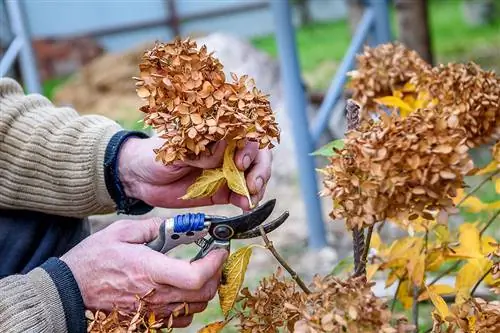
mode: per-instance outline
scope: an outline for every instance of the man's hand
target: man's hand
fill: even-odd
[[[140,139],[131,138],[125,142],[120,151],[118,168],[121,180],[124,185],[127,196],[142,200],[152,206],[168,208],[183,208],[203,206],[218,204],[233,204],[245,210],[250,209],[248,199],[233,192],[225,185],[211,197],[188,200],[178,199],[186,193],[187,189],[205,169],[221,167],[226,143],[222,142],[216,143],[209,151],[202,153],[197,160],[177,162],[169,166],[165,166],[155,160],[153,149],[161,147],[164,141],[158,138]],[[235,164],[241,171],[245,171],[247,183],[253,204],[257,204],[263,197],[266,185],[271,175],[272,154],[268,149],[259,150],[257,142],[249,142],[244,148],[236,151],[235,156]]]
[[[90,236],[61,257],[71,270],[79,286],[86,308],[94,310],[111,311],[115,304],[120,310],[133,311],[137,305],[136,296],[142,296],[154,288],[155,292],[148,298],[153,310],[158,317],[166,319],[175,308],[184,302],[188,303],[189,313],[174,319],[173,327],[186,327],[191,323],[193,314],[204,310],[208,303],[216,294],[221,275],[222,265],[228,253],[224,250],[214,250],[204,258],[191,263],[170,258],[163,254],[154,251],[143,244],[154,239],[158,234],[160,219],[150,219],[141,221],[123,220],[114,223],[110,226]]]

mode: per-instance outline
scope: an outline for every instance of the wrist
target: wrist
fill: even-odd
[[[134,166],[134,162],[137,158],[138,148],[140,142],[149,136],[144,133],[135,131],[120,131],[113,136],[107,146],[104,166],[106,186],[110,195],[116,204],[118,213],[134,215],[145,214],[154,208],[141,201],[141,195],[138,190],[139,181],[137,175],[137,167]],[[127,145],[129,140],[136,140],[135,144]]]
[[[118,177],[121,183],[125,195],[130,198],[135,199],[141,199],[142,197],[140,191],[140,182],[138,179],[137,173],[135,172],[136,168],[134,165],[134,161],[136,161],[140,149],[139,147],[142,139],[134,137],[131,137],[122,144],[118,154],[118,165],[117,167]]]

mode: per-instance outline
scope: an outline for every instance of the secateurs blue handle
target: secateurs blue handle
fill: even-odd
[[[158,237],[146,245],[152,249],[165,254],[177,246],[183,244],[195,243],[202,248],[193,260],[197,260],[203,257],[215,248],[224,248],[229,250],[231,239],[243,239],[256,237],[260,235],[259,227],[271,214],[275,206],[276,200],[273,199],[245,214],[234,217],[211,216],[200,213],[192,213],[182,214],[166,219],[161,223]],[[263,226],[265,233],[273,231],[285,221],[289,215],[287,211],[278,218],[268,223]],[[203,237],[210,235],[207,239]]]

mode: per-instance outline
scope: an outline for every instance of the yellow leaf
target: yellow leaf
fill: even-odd
[[[381,265],[382,264],[376,263],[378,264],[371,264],[367,265],[366,270],[366,275],[367,281],[370,281]]]
[[[405,92],[412,92],[416,91],[416,86],[413,84],[409,82],[407,82],[403,87],[402,91]]]
[[[431,301],[436,309],[441,318],[444,319],[449,315],[449,309],[446,303],[440,295],[436,293],[431,291],[427,288],[427,292]]]
[[[202,197],[211,196],[223,185],[225,180],[223,170],[219,168],[220,169],[208,169],[204,170],[201,176],[188,188],[186,194],[180,199],[192,199]]]
[[[413,286],[408,282],[410,281],[406,280],[402,282],[401,282],[396,296],[397,298],[402,304],[405,309],[410,309],[413,303],[412,290]]]
[[[148,325],[151,326],[156,322],[155,318],[155,314],[152,312],[151,312],[148,318]]]
[[[470,259],[458,272],[456,276],[455,285],[455,289],[457,294],[456,298],[456,302],[459,303],[469,298],[472,287],[477,283],[490,267],[491,263],[489,260],[483,257],[483,258]]]
[[[475,224],[469,223],[462,223],[459,228],[459,246],[453,249],[455,253],[450,253],[446,256],[452,257],[471,258],[480,258],[484,256],[481,252],[481,248],[480,233]]]
[[[220,305],[224,315],[226,316],[233,306],[243,283],[248,264],[252,253],[252,246],[245,246],[232,253],[225,264],[223,270],[223,274],[226,280],[224,284],[220,284],[218,291],[219,295]]]
[[[435,271],[439,269],[445,260],[444,253],[443,249],[436,249],[428,252],[426,260],[426,271]]]
[[[422,253],[418,255],[418,256],[410,258],[410,260],[408,266],[408,271],[412,281],[415,285],[420,286],[422,283],[424,278],[425,270],[425,255],[426,254]]]
[[[224,155],[223,169],[224,175],[227,181],[229,188],[236,193],[247,197],[251,209],[253,206],[247,186],[245,177],[244,172],[239,170],[235,164],[234,160],[234,156],[236,148],[236,141],[231,141],[226,148]]]
[[[463,203],[459,206],[467,209],[467,211],[474,213],[478,213],[484,211],[489,211],[496,210],[500,209],[500,201],[498,201],[490,203],[485,203],[481,201],[481,200],[474,196],[471,196],[466,199],[462,202]]]
[[[497,171],[499,167],[498,166],[498,161],[493,160],[487,165],[481,169],[476,172],[475,171],[475,175],[484,175],[493,172]]]
[[[370,243],[370,247],[373,248],[378,251],[379,250],[380,250],[382,243],[380,236],[377,231],[374,231],[372,235],[372,237]]]
[[[494,177],[495,189],[496,193],[499,194],[500,194],[500,177],[496,177],[495,179]]]
[[[198,329],[198,333],[218,333],[224,328],[227,323],[227,321],[218,321],[209,324],[203,327],[199,330]]]
[[[389,107],[395,107],[399,108],[401,112],[401,116],[403,117],[412,112],[413,110],[410,106],[401,99],[397,97],[393,96],[387,96],[385,97],[378,98],[373,100],[380,104],[382,104]]]
[[[442,284],[436,284],[426,287],[426,291],[425,289],[420,296],[419,295],[418,301],[423,301],[428,299],[429,297],[428,290],[429,290],[434,293],[440,295],[449,295],[454,293],[455,291],[454,287],[448,285]]]
[[[448,242],[449,238],[449,231],[447,225],[437,224],[433,229],[439,241],[443,243]]]

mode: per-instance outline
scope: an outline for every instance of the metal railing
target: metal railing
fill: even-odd
[[[352,69],[355,62],[356,55],[361,49],[366,40],[370,38],[371,44],[379,44],[388,42],[392,39],[391,35],[388,5],[388,0],[367,0],[366,8],[348,49],[334,77],[316,116],[313,126],[309,129],[309,123],[306,112],[306,96],[301,79],[292,18],[291,7],[288,0],[276,0],[270,1],[274,16],[279,60],[282,71],[282,77],[287,111],[291,120],[292,130],[296,153],[301,190],[307,213],[308,237],[308,245],[313,251],[327,246],[325,226],[323,220],[321,203],[318,194],[318,186],[316,174],[314,157],[310,155],[318,145],[320,136],[328,126],[328,121],[332,116],[334,108],[340,99],[347,79],[346,74]]]
[[[29,93],[41,93],[42,90],[39,75],[29,34],[24,20],[20,1],[5,0],[4,2],[9,22],[14,38],[8,47],[5,53],[0,60],[0,77],[4,77],[12,69],[16,59],[19,57],[20,70],[25,87]]]

